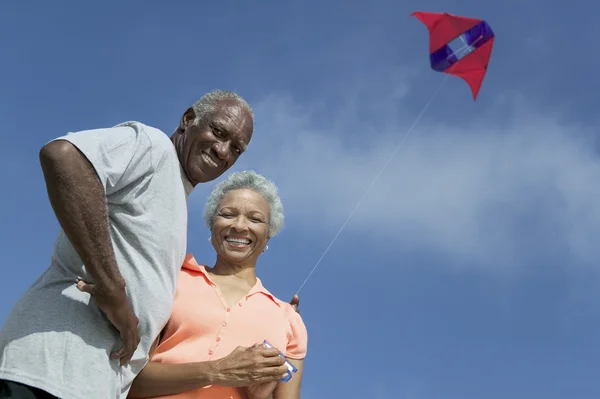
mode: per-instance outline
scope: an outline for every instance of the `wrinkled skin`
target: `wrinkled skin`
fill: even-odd
[[[234,98],[219,101],[214,111],[195,124],[196,115],[192,107],[183,114],[179,127],[172,137],[182,167],[192,185],[211,181],[219,177],[232,166],[246,149],[251,139],[253,132],[253,118]]]

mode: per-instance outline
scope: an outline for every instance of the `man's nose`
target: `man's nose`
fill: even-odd
[[[226,159],[230,149],[230,144],[229,140],[224,142],[219,142],[214,145],[215,152],[219,158],[219,159],[223,160]]]

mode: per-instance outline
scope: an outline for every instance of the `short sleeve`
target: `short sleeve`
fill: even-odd
[[[129,123],[110,128],[88,130],[71,133],[53,140],[66,140],[75,146],[87,158],[94,168],[102,184],[107,196],[152,173],[152,143],[144,131],[142,123]]]
[[[288,339],[285,356],[293,359],[300,360],[305,358],[307,353],[308,333],[305,325],[300,315],[290,306],[289,307],[287,313],[289,318],[290,328],[288,335]]]

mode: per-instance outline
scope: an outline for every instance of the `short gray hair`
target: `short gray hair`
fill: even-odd
[[[246,100],[236,93],[235,92],[218,89],[210,92],[202,96],[192,107],[195,113],[195,123],[197,123],[201,120],[208,114],[214,112],[215,109],[218,103],[224,100],[234,100],[245,110],[251,115],[252,119],[254,119],[254,114],[253,110]]]
[[[211,229],[216,216],[218,207],[220,202],[226,194],[234,190],[241,189],[250,189],[261,195],[270,205],[269,226],[269,236],[273,237],[281,230],[284,220],[283,206],[279,196],[277,188],[274,183],[263,176],[251,170],[234,173],[230,175],[216,186],[209,196],[204,211],[204,219],[208,228]]]

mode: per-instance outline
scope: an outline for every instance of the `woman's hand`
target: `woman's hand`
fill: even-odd
[[[272,398],[272,394],[275,389],[279,383],[279,381],[267,382],[269,383],[257,384],[253,385],[246,388],[246,392],[248,396],[248,399],[268,399]]]
[[[224,358],[214,361],[214,368],[216,374],[214,384],[218,385],[240,387],[247,387],[253,385],[259,385],[267,383],[277,382],[287,374],[287,368],[285,365],[285,360],[279,355],[279,351],[274,348],[268,348],[261,343],[247,348],[239,347]]]

